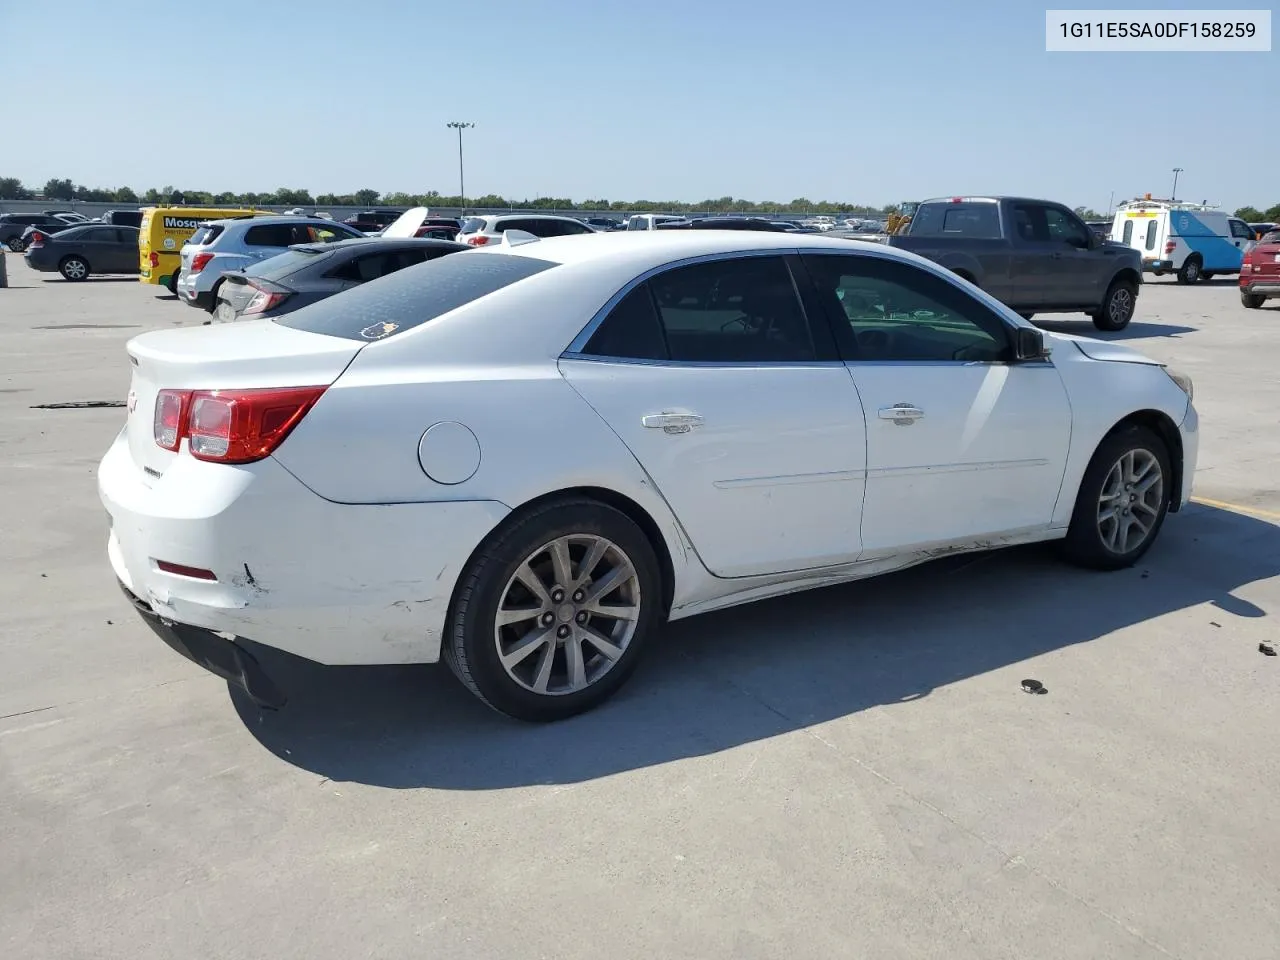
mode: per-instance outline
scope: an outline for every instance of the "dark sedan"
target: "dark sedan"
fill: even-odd
[[[68,281],[82,281],[92,274],[139,274],[139,229],[135,227],[88,224],[48,234],[37,228],[29,234],[29,242],[24,253],[25,260],[32,269],[44,272],[59,272]]]
[[[317,244],[294,245],[285,252],[239,271],[224,274],[214,312],[215,319],[222,322],[280,316],[366,282],[447,254],[471,251],[473,247],[442,239],[369,237]]]

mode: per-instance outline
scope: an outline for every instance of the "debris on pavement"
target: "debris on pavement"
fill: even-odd
[[[1027,693],[1034,694],[1045,694],[1048,692],[1046,687],[1040,681],[1033,679],[1024,679],[1021,683],[1022,690]]]

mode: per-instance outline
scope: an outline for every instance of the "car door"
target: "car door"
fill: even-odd
[[[1010,240],[1012,252],[1010,265],[1014,295],[1012,302],[1029,307],[1056,306],[1061,302],[1060,283],[1053,268],[1048,239],[1042,216],[1036,205],[1026,202],[1015,202],[1010,205]],[[988,291],[999,298],[997,291]]]
[[[864,418],[851,379],[836,354],[825,317],[811,323],[798,298],[788,257],[739,254],[670,267],[623,290],[597,324],[588,326],[560,361],[561,374],[627,445],[679,519],[703,563],[717,576],[734,577],[816,568],[853,561],[860,552],[858,532],[865,468]]]
[[[1052,204],[1044,204],[1044,216],[1051,248],[1051,270],[1057,271],[1062,306],[1079,307],[1096,305],[1101,303],[1113,273],[1115,252],[1106,250],[1094,241],[1092,232],[1082,220],[1067,208]]]
[[[934,270],[881,256],[813,253],[803,257],[821,301],[832,318],[836,339],[861,398],[866,417],[867,479],[860,533],[866,560],[936,548],[1000,542],[1001,537],[1048,526],[1062,483],[1071,432],[1071,412],[1065,388],[1051,360],[1011,362],[1010,330],[1005,317]]]
[[[1234,218],[1229,218],[1229,225],[1231,238],[1236,249],[1240,251],[1241,262],[1245,252],[1249,249],[1254,239],[1254,232],[1247,222]]]
[[[129,228],[117,227],[108,227],[112,234],[112,241],[110,245],[110,272],[117,273],[123,273],[136,272],[138,263],[137,231]]]
[[[74,245],[79,248],[89,264],[91,272],[97,274],[114,272],[116,269],[118,246],[115,228],[104,227],[75,228]]]

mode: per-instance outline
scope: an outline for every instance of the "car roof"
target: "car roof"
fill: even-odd
[[[417,247],[464,250],[469,251],[476,249],[465,244],[434,238],[366,236],[350,238],[326,243],[310,243],[293,245],[293,249],[320,250],[326,251],[368,247],[401,248],[413,248]]]
[[[325,218],[301,215],[264,215],[249,217],[220,218],[199,221],[213,225],[227,226],[240,223],[256,225],[264,223],[276,223],[329,225],[336,222]]]
[[[476,255],[510,255],[525,256],[565,265],[604,261],[633,268],[637,273],[680,260],[714,255],[761,251],[793,252],[826,251],[844,252],[853,255],[873,253],[916,263],[920,257],[897,248],[837,238],[827,238],[820,234],[799,234],[771,231],[702,229],[683,231],[603,232],[570,236],[520,240],[515,243],[490,244],[475,250]]]

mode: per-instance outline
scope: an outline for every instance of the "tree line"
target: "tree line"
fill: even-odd
[[[306,189],[281,187],[271,192],[216,192],[178,189],[170,185],[138,192],[129,187],[91,188],[74,183],[71,179],[49,179],[40,191],[26,186],[17,178],[0,176],[0,200],[27,200],[39,197],[52,201],[81,201],[132,204],[168,204],[257,206],[276,205],[316,207],[333,206],[462,207],[464,198],[432,191],[420,195],[403,192],[384,193],[368,188],[345,194],[325,193],[313,195]],[[625,201],[596,198],[580,200],[544,197],[517,199],[488,194],[466,199],[466,206],[484,209],[525,209],[613,211],[652,210],[679,212],[809,214],[836,214],[867,217],[888,217],[897,207],[796,198],[788,203],[750,200],[728,196],[694,202],[644,199]],[[1280,221],[1280,202],[1264,210],[1249,206],[1236,210],[1234,215],[1249,222]],[[1084,220],[1102,220],[1110,217],[1083,206],[1074,209]]]

